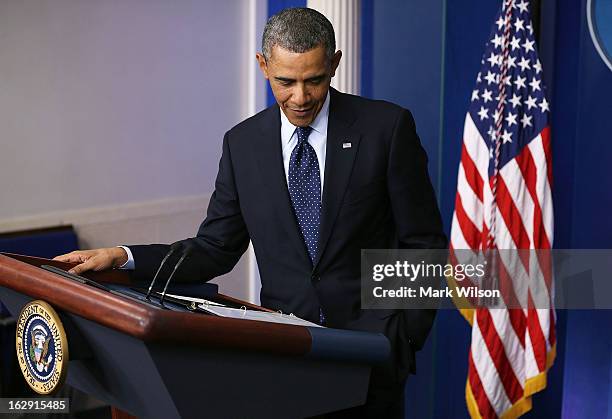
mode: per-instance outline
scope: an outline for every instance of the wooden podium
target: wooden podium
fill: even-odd
[[[141,418],[301,418],[356,406],[365,402],[371,366],[386,359],[389,353],[388,339],[379,334],[219,317],[200,313],[183,312],[154,307],[77,282],[40,268],[44,264],[66,269],[72,265],[45,259],[5,254],[0,256],[0,299],[15,316],[27,302],[40,299],[48,302],[59,314],[68,336],[69,356],[67,383],[76,388],[123,411]],[[129,283],[129,274],[114,270],[83,275],[101,283]],[[216,301],[259,308],[217,293]]]

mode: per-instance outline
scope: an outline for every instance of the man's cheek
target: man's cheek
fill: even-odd
[[[278,103],[282,104],[282,106],[286,108],[289,104],[288,101],[290,97],[291,96],[287,93],[286,89],[277,89],[273,91],[275,97]]]

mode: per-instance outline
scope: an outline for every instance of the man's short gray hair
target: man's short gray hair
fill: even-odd
[[[263,32],[262,43],[262,51],[266,60],[270,59],[273,47],[278,46],[295,53],[302,53],[308,51],[321,45],[325,47],[327,58],[331,59],[336,49],[334,29],[330,21],[322,14],[314,9],[304,8],[289,8],[283,10],[270,18],[267,22]]]

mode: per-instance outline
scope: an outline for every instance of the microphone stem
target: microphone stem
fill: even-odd
[[[146,300],[150,300],[150,295],[152,291],[154,285],[164,265],[169,258],[177,249],[181,247],[180,245],[173,245],[170,250],[163,259],[159,266],[157,271],[152,280],[148,289],[148,291],[145,297]]]
[[[183,254],[175,266],[165,285],[160,298],[160,305],[164,306],[163,305],[163,303],[166,293],[168,287],[170,282],[180,266],[186,258],[188,256],[189,252],[184,252]]]

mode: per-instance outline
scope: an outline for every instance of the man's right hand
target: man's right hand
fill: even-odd
[[[80,251],[75,251],[55,257],[53,260],[64,262],[80,263],[68,271],[77,275],[90,270],[97,271],[121,267],[127,262],[128,256],[124,249],[116,246],[111,248],[104,248]]]

